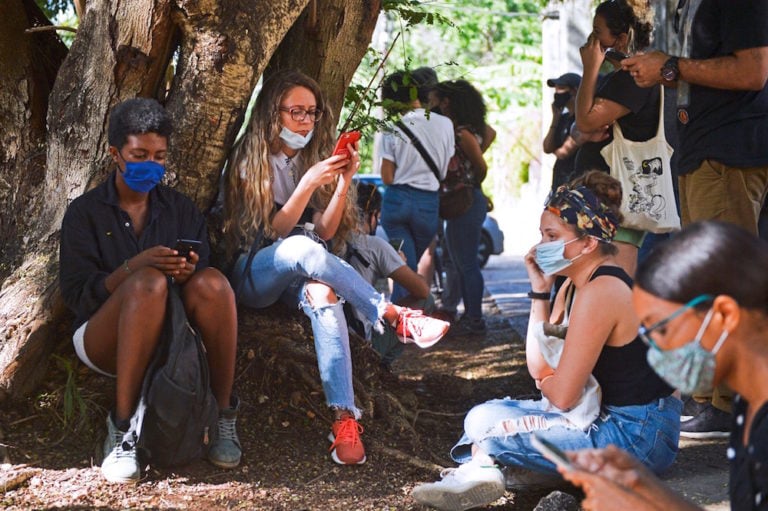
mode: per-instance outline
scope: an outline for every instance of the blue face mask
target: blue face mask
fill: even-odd
[[[156,162],[150,160],[139,162],[125,162],[125,170],[123,173],[123,180],[130,189],[138,193],[147,193],[153,189],[162,179],[165,173],[165,166]]]
[[[647,353],[647,360],[652,369],[671,386],[677,388],[684,394],[700,394],[710,392],[714,386],[715,364],[715,356],[728,336],[728,330],[724,330],[711,352],[701,346],[701,338],[711,320],[714,309],[710,309],[694,339],[690,342],[676,349],[670,350],[661,350],[655,347],[650,347]]]
[[[285,143],[288,148],[295,150],[303,149],[311,140],[313,135],[313,129],[306,136],[293,132],[285,127],[282,127],[279,137]]]
[[[579,258],[582,254],[572,259],[565,258],[564,254],[565,246],[570,243],[581,238],[576,238],[565,242],[562,240],[557,240],[550,242],[541,243],[536,246],[535,261],[541,270],[546,275],[552,275],[570,266],[575,260]]]

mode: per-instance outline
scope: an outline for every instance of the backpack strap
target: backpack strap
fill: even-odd
[[[395,123],[398,128],[406,135],[408,136],[414,146],[425,161],[437,179],[438,183],[442,181],[440,178],[438,169],[436,164],[421,142],[409,128],[400,120]]]

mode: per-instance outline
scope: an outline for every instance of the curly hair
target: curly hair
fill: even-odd
[[[456,126],[469,126],[470,130],[481,135],[485,134],[486,124],[486,107],[482,96],[480,92],[466,80],[456,80],[454,81],[446,81],[438,83],[433,90],[436,95],[439,99],[448,99],[450,106],[450,116]]]
[[[603,171],[595,170],[591,170],[572,180],[567,186],[571,187],[584,186],[592,191],[601,201],[606,207],[612,211],[621,224],[623,217],[620,210],[623,194],[620,182]],[[603,254],[608,255],[614,255],[618,253],[618,249],[614,244],[608,243],[600,243],[600,249]],[[578,234],[585,234],[582,231]]]
[[[648,48],[652,42],[653,22],[653,10],[648,0],[608,0],[599,4],[594,15],[603,17],[609,30],[613,36],[617,37],[622,34],[628,34],[628,50],[633,53]]]
[[[108,131],[108,145],[121,149],[125,144],[128,136],[150,133],[155,133],[169,139],[173,129],[172,122],[166,110],[157,100],[149,98],[132,98],[124,101],[116,105],[112,110],[109,116]]]
[[[247,249],[261,229],[267,238],[276,238],[277,234],[271,223],[275,208],[272,186],[273,172],[270,163],[270,156],[279,145],[279,135],[282,128],[279,109],[283,96],[296,87],[303,87],[311,91],[317,101],[317,109],[324,112],[316,124],[312,139],[306,147],[301,150],[298,180],[302,177],[312,165],[331,154],[335,138],[335,121],[332,110],[316,81],[297,70],[282,70],[266,79],[254,105],[246,131],[232,149],[224,174],[224,211],[223,228],[226,253],[229,258],[239,249]],[[346,199],[344,212],[337,233],[342,235],[354,227],[357,221],[355,190],[351,186]],[[319,210],[325,209],[333,196],[336,186],[334,182],[315,190],[309,205]],[[344,253],[344,242],[333,246],[334,253]]]

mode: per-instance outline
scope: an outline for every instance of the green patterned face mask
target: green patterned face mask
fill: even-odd
[[[647,353],[647,360],[652,369],[671,386],[677,388],[684,394],[701,394],[712,390],[713,386],[715,370],[715,356],[728,336],[729,332],[724,330],[712,350],[708,351],[701,346],[701,338],[711,320],[714,309],[710,309],[696,335],[692,341],[676,349],[670,350],[662,350],[652,344]]]

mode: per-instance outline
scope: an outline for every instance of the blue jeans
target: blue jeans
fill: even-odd
[[[439,220],[439,200],[437,191],[426,191],[417,189],[407,185],[390,185],[384,195],[382,206],[381,223],[390,239],[399,238],[404,240],[402,250],[406,257],[408,267],[415,271],[420,258],[431,242],[437,232]],[[391,300],[395,302],[409,293],[400,284],[395,284]]]
[[[616,406],[604,406],[599,417],[586,432],[576,428],[568,428],[560,425],[534,432],[564,450],[578,450],[588,448],[604,448],[611,443],[627,451],[656,473],[662,472],[672,464],[677,454],[682,403],[679,399],[670,396],[655,400],[646,405]],[[526,416],[540,416],[552,418],[559,414],[524,408],[527,402],[507,398],[488,401],[472,408],[465,418],[465,433],[451,451],[452,458],[461,464],[471,460],[471,445],[475,445],[503,465],[520,467],[534,471],[549,473],[557,473],[555,465],[544,457],[530,442],[532,432],[503,433],[503,422]]]
[[[478,258],[478,253],[483,223],[487,212],[487,201],[480,188],[474,188],[473,193],[473,203],[469,210],[462,215],[446,222],[445,238],[452,263],[455,269],[448,277],[458,276],[461,284],[461,295],[464,301],[465,315],[473,319],[482,319],[482,303],[484,288],[484,281]],[[448,286],[453,286],[449,282]]]
[[[258,251],[251,262],[249,270],[245,271],[248,255],[244,254],[236,261],[231,278],[239,302],[251,307],[260,308],[271,305],[279,299],[290,305],[299,307],[310,319],[313,331],[315,347],[321,379],[328,406],[352,411],[358,419],[361,411],[355,406],[348,332],[343,309],[343,299],[331,305],[313,306],[307,298],[306,285],[311,281],[318,281],[326,284],[365,315],[373,324],[377,324],[388,304],[382,295],[363,279],[349,264],[329,252],[321,245],[302,235],[295,235],[279,241]]]

